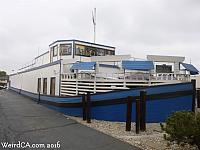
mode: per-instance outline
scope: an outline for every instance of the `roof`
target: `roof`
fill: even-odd
[[[181,63],[186,70],[191,72],[189,73],[192,75],[200,74],[199,73],[199,72],[192,64],[182,63]]]
[[[76,62],[78,63],[74,63],[71,68],[71,69],[76,70],[93,70],[95,65],[96,65],[96,62]]]
[[[179,56],[170,56],[156,55],[147,55],[147,60],[157,62],[174,62],[172,63],[177,62],[183,62],[185,59],[185,57]]]
[[[81,42],[94,45],[106,47],[115,49],[115,47],[107,45],[99,44],[85,41],[73,39],[69,39],[71,40],[57,40],[53,42],[48,46],[50,46],[58,42],[69,42],[73,41],[77,42]]]
[[[131,70],[135,70],[148,71],[154,69],[154,66],[152,61],[131,61],[125,60],[127,61],[122,61],[122,66],[124,69]]]

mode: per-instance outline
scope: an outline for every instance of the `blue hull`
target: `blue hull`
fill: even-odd
[[[192,110],[192,105],[193,95],[191,94],[181,95],[180,94],[175,97],[167,98],[167,97],[160,99],[147,99],[146,110],[146,115],[147,122],[164,122],[168,116],[172,113],[176,111],[185,110]],[[91,95],[91,101],[95,103],[96,102],[104,102],[110,100],[127,98],[129,96],[139,96],[141,90],[146,90],[148,95],[161,94],[181,92],[188,91],[192,91],[193,87],[191,83],[182,83],[180,84],[173,84],[161,86],[156,86],[144,88],[139,88],[126,90],[109,92],[105,93]],[[82,103],[82,96],[68,97],[54,97],[46,95],[40,95],[41,103],[50,108],[71,116],[75,116],[82,117],[82,106],[72,107],[67,107],[59,106],[59,104]],[[98,106],[93,106],[91,109],[91,118],[99,120],[116,121],[124,122],[126,119],[126,114],[127,106],[125,102],[121,104],[106,104]],[[32,98],[37,101],[39,96],[36,94],[14,88],[10,88],[10,89]],[[133,102],[132,107],[132,120],[134,123],[136,114],[135,107],[135,102]],[[54,104],[58,104],[57,106],[49,104],[50,102]]]

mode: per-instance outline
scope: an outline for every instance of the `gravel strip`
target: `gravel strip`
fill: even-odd
[[[133,129],[129,132],[125,131],[125,123],[123,122],[115,122],[107,121],[91,120],[92,123],[86,123],[86,121],[83,121],[82,118],[78,117],[73,117],[65,115],[66,118],[69,118],[74,120],[82,124],[97,130],[111,136],[126,142],[130,143],[130,144],[138,147],[145,150],[198,150],[197,146],[193,146],[187,145],[181,146],[175,143],[171,143],[165,140],[164,140],[163,136],[165,133],[161,130],[160,125],[159,123],[148,123],[147,126],[147,130],[144,132],[140,132],[140,134],[136,134],[135,131],[135,125],[134,121],[131,125],[131,129]]]

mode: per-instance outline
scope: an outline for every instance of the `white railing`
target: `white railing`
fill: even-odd
[[[190,75],[182,74],[167,73],[159,73],[155,74],[153,78],[156,80],[171,80],[186,81],[190,81]]]
[[[112,74],[106,73],[102,74],[86,73],[69,73],[67,74],[62,74],[61,77],[62,77],[61,82],[61,94],[64,95],[72,96],[73,95],[77,95],[88,91],[93,93],[100,92],[106,92],[114,90],[126,89],[131,87],[140,86],[146,86],[164,84],[177,83],[189,81],[189,76],[185,75],[165,74],[151,74],[153,75],[148,74],[124,73]]]
[[[114,74],[108,73],[103,73],[99,74],[91,73],[70,73],[66,74],[62,74],[62,79],[70,79],[87,80],[117,80],[138,80],[148,81],[152,80],[165,81],[173,80],[184,81],[190,81],[190,76],[188,75],[181,74],[165,73],[151,74],[145,74],[127,73],[112,73]]]
[[[98,79],[113,80],[118,79],[125,80],[123,79],[130,80],[149,80],[149,75],[147,74],[140,74],[124,73],[126,74],[122,73],[112,73],[114,74],[106,73],[97,74],[91,73],[71,73],[67,74],[62,74],[62,79],[87,79],[91,80],[95,79],[95,76],[98,81]]]

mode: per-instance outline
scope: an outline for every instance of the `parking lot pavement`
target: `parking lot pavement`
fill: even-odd
[[[6,90],[0,90],[0,140],[1,144],[0,146],[0,150],[7,149],[10,145],[14,149],[47,149],[76,150],[138,150],[139,148],[134,147],[128,144],[109,136],[90,128],[80,124],[73,120],[65,118],[62,114],[53,110],[49,109],[42,105],[38,104],[30,99],[26,97],[20,95],[14,92]],[[3,148],[3,146],[7,146],[7,148]]]

